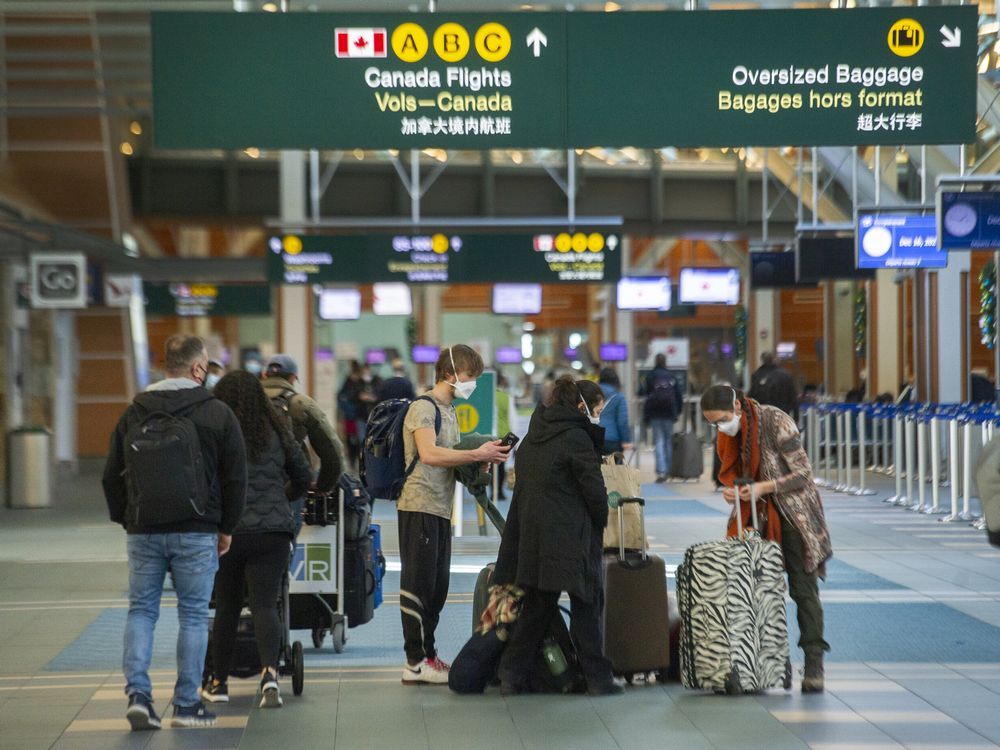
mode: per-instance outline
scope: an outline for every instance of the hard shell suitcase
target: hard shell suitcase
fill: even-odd
[[[666,681],[670,663],[668,605],[665,564],[662,558],[648,554],[644,544],[640,553],[627,553],[620,540],[618,554],[605,556],[604,652],[612,664],[613,673],[623,675],[630,681],[635,674],[656,673],[659,681]],[[644,509],[644,500],[640,498],[620,498],[618,502],[618,514],[621,519],[624,505],[635,504]],[[641,538],[645,540],[644,514],[640,512]]]
[[[374,550],[376,581],[376,585],[373,604],[376,609],[383,603],[383,581],[387,570],[387,566],[381,543],[381,528],[380,524],[371,524],[369,533],[372,537]]]
[[[378,581],[377,576],[375,550],[373,534],[368,533],[363,538],[345,543],[344,564],[345,568],[344,583],[345,592],[344,603],[344,610],[348,620],[348,627],[352,628],[367,623],[374,617],[375,601],[375,593]]]
[[[756,692],[780,685],[787,689],[791,687],[791,678],[785,604],[786,588],[782,550],[777,543],[762,539],[756,531],[743,532],[741,514],[737,512],[738,537],[696,544],[688,549],[677,572],[678,601],[681,620],[681,679],[684,686],[693,689],[706,689],[733,694]],[[754,529],[758,526],[755,498],[751,498],[751,507]]]
[[[687,480],[700,478],[704,470],[704,462],[702,445],[696,434],[689,432],[675,433],[672,437],[672,454],[668,477]]]

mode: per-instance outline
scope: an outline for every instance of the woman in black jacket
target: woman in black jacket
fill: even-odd
[[[212,702],[228,702],[227,682],[245,587],[248,592],[261,666],[260,708],[282,706],[278,683],[278,661],[282,627],[277,609],[277,602],[283,577],[288,568],[290,551],[296,528],[289,502],[305,494],[314,478],[306,456],[268,399],[259,380],[248,372],[236,371],[223,377],[215,387],[214,395],[230,407],[240,423],[246,444],[248,471],[246,508],[234,532],[230,550],[220,561],[215,581],[216,616],[214,621],[212,659],[213,677],[202,689],[203,699]]]
[[[502,694],[510,695],[533,690],[531,678],[542,642],[554,617],[559,617],[558,598],[566,590],[571,600],[571,633],[590,694],[620,693],[623,689],[612,678],[611,666],[603,653],[602,615],[604,603],[602,537],[608,514],[607,495],[600,468],[604,429],[597,425],[603,405],[603,395],[597,384],[565,376],[557,380],[546,403],[537,408],[514,459],[517,480],[494,574],[496,584],[515,584],[525,590],[521,612],[499,666]]]

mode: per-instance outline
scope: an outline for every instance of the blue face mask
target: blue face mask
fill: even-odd
[[[204,387],[210,390],[214,389],[215,385],[219,382],[220,378],[219,374],[212,373],[207,375],[204,383]]]

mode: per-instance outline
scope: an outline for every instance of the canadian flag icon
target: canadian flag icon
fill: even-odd
[[[336,28],[335,33],[335,49],[337,58],[385,58],[387,54],[386,47],[387,33],[385,28]]]

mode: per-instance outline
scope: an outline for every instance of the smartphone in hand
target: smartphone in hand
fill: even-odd
[[[512,432],[508,432],[501,440],[501,446],[507,447],[514,448],[519,441],[519,437]]]

